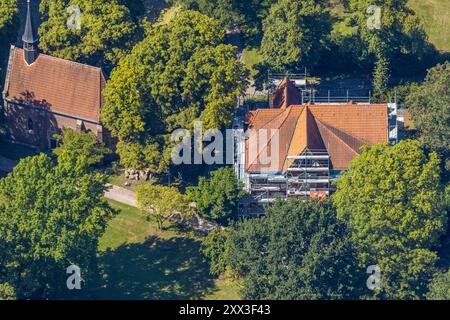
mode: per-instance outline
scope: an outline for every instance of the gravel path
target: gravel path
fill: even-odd
[[[129,205],[137,208],[137,204],[135,192],[132,191],[118,186],[111,185],[107,185],[108,188],[109,186],[109,190],[105,192],[105,197],[108,199],[112,200]]]

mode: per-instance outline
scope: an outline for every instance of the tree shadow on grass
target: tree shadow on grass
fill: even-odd
[[[144,243],[123,245],[114,250],[108,250],[99,256],[98,266],[100,273],[100,287],[93,292],[93,299],[111,299],[164,300],[187,299],[198,299],[213,291],[214,285],[213,279],[209,273],[209,266],[200,252],[200,242],[186,238],[174,238],[167,240],[156,237],[151,237]]]

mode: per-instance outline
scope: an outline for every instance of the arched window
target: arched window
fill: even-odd
[[[30,131],[30,132],[34,130],[34,124],[32,119],[30,117],[27,122],[27,130]]]

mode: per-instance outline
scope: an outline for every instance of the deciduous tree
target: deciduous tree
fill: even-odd
[[[261,218],[245,220],[236,224],[229,233],[229,264],[236,276],[244,277],[243,297],[249,299],[280,299],[284,300],[351,299],[358,298],[365,287],[365,270],[357,267],[357,251],[347,230],[345,223],[338,220],[334,208],[327,202],[312,202],[306,203],[299,200],[292,200],[285,202],[280,200],[267,210],[267,216]]]
[[[424,83],[419,86],[414,88],[407,99],[406,104],[410,110],[415,124],[419,132],[421,141],[426,148],[438,152],[447,163],[447,168],[450,169],[450,79],[450,63],[447,62],[430,69]]]
[[[259,42],[262,32],[262,22],[267,15],[271,5],[277,2],[277,0],[248,0],[244,1],[238,0],[172,0],[171,3],[176,3],[187,9],[196,10],[213,18],[219,21],[222,27],[229,29],[236,25],[240,27],[244,39],[253,44]]]
[[[62,135],[58,135],[54,136],[60,141],[59,147],[54,150],[53,152],[58,158],[60,162],[66,161],[68,165],[75,165],[80,164],[90,166],[97,164],[103,161],[105,155],[111,152],[110,150],[105,147],[103,143],[98,142],[96,136],[90,132],[84,132],[78,133],[72,129],[65,129]]]
[[[128,8],[118,0],[97,1],[93,0],[78,0],[74,1],[64,0],[41,0],[40,9],[44,19],[39,29],[40,42],[39,46],[45,52],[61,58],[102,67],[107,71],[131,50],[134,44],[142,39],[144,31],[139,21],[132,17]],[[76,24],[78,12],[79,14],[79,29]],[[79,12],[75,10],[70,11],[69,8],[74,8],[79,7]],[[69,28],[68,21],[72,21],[73,27]]]
[[[63,163],[56,164],[46,155],[42,154],[22,160],[6,178],[0,180],[0,256],[0,295],[12,298],[24,299],[61,298],[66,290],[66,269],[73,264],[81,267],[83,284],[86,285],[95,264],[99,237],[103,234],[110,219],[115,213],[103,198],[105,189],[106,177],[86,171],[84,166],[67,166]]]
[[[431,49],[427,41],[427,37],[420,19],[407,4],[408,0],[351,0],[345,2],[349,13],[344,22],[345,28],[340,28],[346,32],[338,37],[347,53],[359,59],[362,65],[367,65],[374,70],[373,72],[375,96],[380,99],[384,97],[391,72],[394,62],[403,56],[412,56],[418,59],[417,64]]]
[[[263,29],[264,33],[261,45],[261,51],[264,61],[275,71],[282,72],[289,71],[293,72],[314,67],[318,60],[322,44],[325,38],[330,31],[330,24],[328,15],[324,9],[322,0],[309,0],[305,1],[289,0],[280,0],[270,8],[270,12],[264,23]]]
[[[446,229],[447,213],[443,204],[440,180],[439,156],[432,152],[428,157],[421,148],[419,141],[405,140],[394,146],[383,144],[363,148],[363,153],[355,158],[350,165],[350,170],[337,181],[337,191],[333,197],[339,217],[347,221],[355,241],[360,248],[360,259],[362,267],[366,268],[372,264],[380,267],[383,277],[381,289],[374,294],[381,298],[406,299],[423,298],[429,278],[433,275],[437,254],[432,249]]]
[[[203,217],[226,225],[230,219],[236,219],[238,212],[238,203],[245,193],[241,184],[237,178],[232,168],[224,167],[226,168],[221,168],[211,173],[209,178],[200,177],[198,186],[188,188],[187,194],[190,200],[196,203],[198,210]]]
[[[10,26],[17,14],[18,10],[17,4],[17,0],[0,0],[0,35],[3,32],[5,27]]]
[[[163,230],[165,222],[166,222],[178,215],[184,216],[188,211],[189,207],[185,196],[183,195],[174,187],[160,186],[148,184],[142,184],[137,187],[136,193],[137,201],[140,208],[147,213],[149,217],[155,219],[160,230]]]
[[[214,128],[221,128],[230,124],[234,113],[236,97],[246,91],[248,71],[237,59],[235,48],[224,44],[224,32],[215,20],[194,11],[182,11],[177,17],[167,24],[157,26],[150,30],[146,39],[136,46],[131,54],[121,61],[118,67],[113,71],[104,93],[106,100],[102,113],[102,118],[106,125],[121,142],[119,152],[123,166],[130,168],[137,165],[160,171],[165,171],[170,160],[170,134],[177,128],[191,129],[195,120],[202,119],[205,129]],[[131,149],[142,149],[138,158],[121,153]],[[152,145],[151,152],[146,152],[148,144]],[[157,160],[155,149],[163,161]],[[163,164],[156,167],[155,163]]]
[[[202,245],[202,253],[207,257],[210,262],[210,271],[212,275],[216,275],[218,276],[225,272],[229,266],[229,252],[230,246],[227,242],[229,238],[229,230],[214,230],[203,240]]]
[[[429,291],[427,294],[427,300],[450,300],[450,268],[447,272],[443,273],[440,272],[436,273],[429,286]]]

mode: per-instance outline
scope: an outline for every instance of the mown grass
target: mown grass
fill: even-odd
[[[450,52],[450,1],[446,0],[410,0],[408,4],[421,18],[424,24],[425,29],[429,37],[430,42],[434,44],[438,50],[445,52]]]
[[[120,212],[110,223],[104,235],[100,240],[99,247],[100,251],[98,260],[101,282],[91,298],[100,299],[147,299],[151,300],[168,299],[209,299],[213,300],[224,299],[239,299],[238,288],[237,284],[221,278],[217,279],[209,274],[209,265],[200,252],[201,238],[177,230],[173,228],[162,232],[157,229],[154,223],[148,221],[138,209],[112,201],[110,201],[111,206]]]

